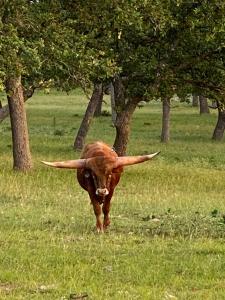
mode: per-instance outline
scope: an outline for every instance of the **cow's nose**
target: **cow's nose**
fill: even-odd
[[[109,194],[109,192],[107,188],[98,188],[96,191],[96,195],[101,196],[105,196]]]

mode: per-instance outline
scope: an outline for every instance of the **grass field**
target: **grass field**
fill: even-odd
[[[197,109],[185,104],[173,103],[171,122],[171,141],[168,145],[160,144],[161,110],[160,103],[153,102],[136,111],[133,119],[128,154],[137,154],[150,153],[161,150],[161,154],[153,161],[126,168],[112,202],[111,215],[111,226],[105,234],[96,234],[95,229],[95,218],[87,195],[77,184],[74,171],[47,168],[40,163],[41,160],[73,159],[80,156],[71,148],[87,102],[80,91],[70,95],[52,91],[50,95],[39,92],[26,104],[28,116],[31,148],[35,168],[28,174],[12,172],[11,138],[9,121],[0,124],[0,245],[0,299],[65,299],[92,299],[96,300],[111,299],[119,300],[136,299],[164,300],[175,299],[225,299],[225,142],[212,142],[211,137],[217,117],[215,111],[206,116],[200,116]],[[100,139],[112,145],[114,138],[114,131],[109,117],[102,117],[94,120],[86,142]],[[105,104],[104,110],[109,110],[109,106]]]

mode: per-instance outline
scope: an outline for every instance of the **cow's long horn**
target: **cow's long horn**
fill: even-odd
[[[76,169],[84,168],[86,164],[86,159],[78,159],[76,160],[61,161],[55,162],[49,162],[43,161],[41,162],[49,166],[59,168]]]
[[[117,160],[117,167],[131,165],[141,163],[151,159],[160,153],[161,152],[157,152],[152,154],[147,155],[137,156],[130,156],[118,157]]]

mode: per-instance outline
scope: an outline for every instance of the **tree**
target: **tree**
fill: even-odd
[[[112,122],[113,126],[115,126],[116,119],[117,115],[116,110],[115,100],[115,96],[114,87],[112,81],[111,81],[109,86],[110,92],[110,102],[111,106]]]
[[[162,125],[161,138],[161,142],[166,143],[168,143],[170,138],[170,99],[168,98],[164,98],[162,101],[163,112],[162,115]]]
[[[210,97],[218,95],[225,81],[223,61],[224,29],[224,14],[225,6],[222,0],[216,3],[205,1],[200,2],[192,1],[177,1],[173,2],[163,1],[135,1],[129,2],[109,1],[101,1],[97,3],[86,1],[84,5],[79,3],[76,12],[81,11],[84,21],[78,29],[87,37],[86,52],[90,51],[95,59],[95,66],[92,65],[92,78],[106,80],[108,74],[105,62],[109,60],[115,68],[111,69],[112,79],[114,83],[114,94],[116,118],[115,122],[116,134],[114,145],[117,151],[121,156],[125,153],[128,140],[129,126],[133,113],[139,101],[157,97],[168,98],[171,89],[181,97],[189,93],[201,94]],[[96,53],[102,54],[96,60]],[[99,71],[102,70],[102,78]]]
[[[26,116],[24,105],[23,91],[21,81],[21,77],[19,76],[14,78],[12,77],[6,80],[6,89],[8,101],[10,116],[12,132],[13,148],[13,165],[14,169],[19,170],[25,171],[29,170],[32,166],[31,155],[29,145],[28,132]]]
[[[43,85],[39,85],[39,87],[35,86],[31,86],[28,90],[27,88],[25,91],[23,87],[23,96],[24,102],[25,102],[32,97],[36,88],[39,88]],[[7,104],[3,106],[1,106],[0,111],[0,123],[4,120],[9,116],[9,105]]]
[[[224,90],[225,75],[224,68],[224,52],[225,37],[224,32],[225,6],[224,1],[220,0],[215,3],[207,1],[146,1],[117,1],[101,0],[97,2],[91,0],[78,2],[70,0],[66,1],[15,1],[5,2],[1,14],[2,23],[1,34],[0,78],[6,79],[15,78],[21,78],[23,88],[33,86],[35,81],[52,80],[56,86],[68,91],[79,84],[85,89],[91,88],[92,83],[113,81],[116,118],[115,122],[116,136],[114,145],[121,156],[125,154],[128,141],[130,121],[137,105],[142,100],[148,100],[154,97],[168,98],[172,89],[178,96],[193,93],[212,98],[218,97]]]
[[[9,108],[8,104],[3,106],[1,104],[0,113],[0,123],[6,118],[9,116]]]
[[[94,117],[100,117],[102,113],[103,96],[103,88],[102,91],[100,95],[98,103],[96,109],[94,113]]]
[[[223,1],[211,2],[207,1],[197,2],[183,2],[173,8],[178,18],[182,18],[183,22],[183,30],[178,29],[176,25],[173,31],[174,37],[173,50],[170,54],[171,64],[176,72],[176,79],[173,83],[177,84],[177,80],[190,88],[190,93],[205,96],[200,98],[201,102],[201,107],[200,114],[205,104],[207,114],[208,112],[208,106],[206,102],[206,97],[216,100],[221,103],[224,103],[225,71],[224,60],[225,48],[224,50],[225,34],[224,30],[225,18],[224,19],[225,4]],[[213,135],[213,139],[220,139],[223,131],[223,110],[218,108],[218,121]]]
[[[69,89],[73,78],[77,81],[83,79],[82,85],[87,86],[94,82],[113,81],[116,118],[115,123],[116,135],[114,146],[120,155],[125,154],[128,140],[130,122],[134,111],[140,100],[148,100],[154,97],[168,98],[172,91],[181,97],[189,93],[201,95],[212,98],[220,96],[224,89],[225,76],[224,67],[224,50],[225,36],[224,32],[225,16],[225,3],[221,0],[216,3],[207,1],[152,1],[137,1],[127,2],[103,0],[96,2],[91,0],[78,2],[71,0],[67,1],[59,1],[61,6],[60,16],[63,16],[62,27],[62,32],[66,32],[66,39],[70,44],[73,51],[66,47],[63,69],[65,73],[71,75],[62,77],[59,81],[66,77]]]
[[[207,98],[201,95],[199,96],[200,110],[200,114],[206,114],[210,113],[208,105]]]
[[[83,149],[86,136],[90,125],[97,107],[99,102],[102,97],[102,85],[101,83],[99,84],[95,84],[91,98],[89,102],[83,119],[75,139],[74,145],[74,149],[79,151]]]
[[[225,126],[225,111],[224,106],[221,102],[217,101],[218,115],[217,123],[214,130],[213,134],[212,139],[215,140],[219,141],[222,140],[224,134]]]
[[[74,65],[78,61],[72,53],[70,40],[71,34],[68,27],[62,21],[62,15],[60,2],[56,1],[41,1],[12,0],[0,2],[0,85],[7,95],[8,101],[8,106],[3,107],[0,111],[1,120],[6,117],[9,111],[11,121],[14,165],[14,169],[19,170],[29,170],[32,165],[29,145],[28,132],[24,102],[31,96],[36,88],[46,83],[50,82],[56,86],[68,90],[77,86],[77,82],[82,82],[82,77],[79,72],[79,68],[69,69],[70,63],[72,56]],[[78,44],[78,49],[81,43]],[[82,63],[81,59],[78,60]]]
[[[133,114],[139,102],[143,100],[147,100],[154,94],[155,84],[157,79],[156,77],[158,66],[158,58],[159,42],[162,34],[168,21],[166,14],[166,8],[157,2],[136,1],[131,4],[127,3],[121,4],[120,8],[114,6],[114,13],[115,17],[112,22],[110,30],[112,31],[111,36],[113,36],[113,48],[117,64],[122,71],[113,78],[114,98],[116,117],[114,124],[116,129],[116,135],[114,143],[114,147],[119,155],[125,155],[129,137],[130,124]],[[161,28],[157,27],[160,22]]]
[[[199,105],[199,97],[197,95],[193,94],[192,97],[192,107],[198,107]]]
[[[30,43],[29,39],[24,41],[21,34],[27,32],[27,27],[29,23],[31,15],[29,13],[29,3],[26,1],[20,1],[20,4],[17,0],[9,2],[5,2],[2,4],[0,17],[1,23],[1,34],[2,34],[0,42],[1,48],[0,58],[1,72],[1,80],[4,81],[4,85],[8,100],[9,109],[12,131],[13,155],[13,165],[14,169],[24,171],[29,170],[32,166],[31,156],[30,152],[26,116],[26,112],[24,106],[23,88],[21,82],[22,74],[26,72],[24,62],[34,50]],[[27,66],[27,72],[28,70],[29,66]],[[34,58],[34,64],[36,63]]]

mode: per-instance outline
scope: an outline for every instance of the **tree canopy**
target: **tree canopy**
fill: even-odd
[[[224,23],[224,1],[182,1],[178,0],[170,1],[136,1],[95,1],[91,0],[83,1],[36,1],[14,0],[12,1],[2,1],[0,15],[0,78],[2,86],[7,75],[21,73],[24,85],[37,84],[43,81],[53,80],[56,85],[68,90],[79,84],[84,86],[91,82],[108,80],[116,75],[123,77],[128,95],[135,96],[144,96],[171,92],[171,88],[177,92],[198,89],[207,93],[211,91],[220,93],[223,89],[224,75]]]
[[[0,88],[8,93],[7,88],[7,82],[13,78],[20,78],[23,92],[32,95],[35,88],[48,84],[68,91],[78,86],[87,88],[100,82],[113,82],[116,94],[116,107],[119,119],[116,126],[121,126],[123,120],[127,119],[128,124],[131,117],[125,118],[125,114],[130,110],[131,116],[139,100],[148,100],[154,97],[168,98],[175,93],[182,95],[193,93],[217,99],[220,103],[224,103],[225,74],[224,69],[225,41],[225,3],[221,0],[216,1],[152,0],[137,0],[127,1],[109,0],[63,1],[59,0],[51,1],[3,0],[0,4]]]

